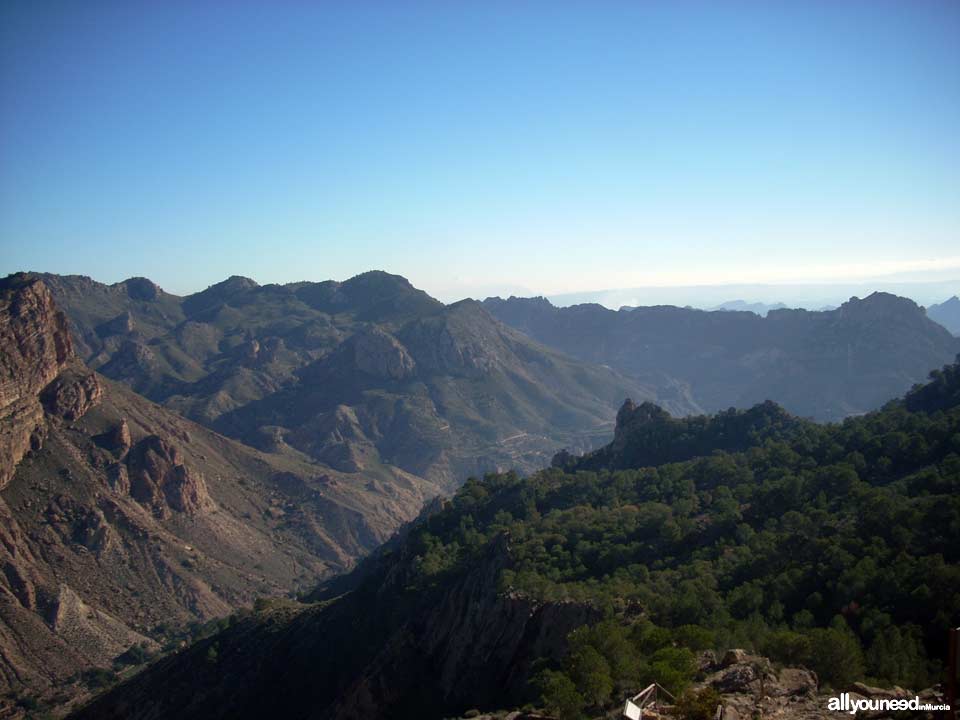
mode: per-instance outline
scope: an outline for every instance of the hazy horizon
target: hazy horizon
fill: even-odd
[[[908,298],[925,307],[943,302],[960,293],[960,277],[922,282],[904,280],[901,276],[893,275],[861,283],[781,284],[731,284],[676,286],[665,285],[627,288],[602,288],[571,293],[551,294],[532,288],[512,286],[490,286],[490,291],[464,295],[447,295],[419,285],[408,278],[414,287],[447,304],[466,299],[483,300],[494,297],[545,298],[558,308],[587,303],[596,303],[614,310],[627,306],[671,305],[709,310],[719,309],[721,305],[738,302],[765,305],[782,304],[787,307],[820,310],[838,306],[852,297],[865,297],[874,292],[886,292]],[[108,278],[82,273],[60,273],[64,275],[82,275],[105,284],[113,284],[135,277],[144,277],[156,283],[166,292],[180,296],[198,293],[229,278],[225,276],[210,284],[181,291],[165,285],[149,275],[128,274],[122,277]],[[243,275],[260,285],[332,281],[342,282],[352,278],[306,277],[295,280],[276,282],[265,280],[254,275]],[[361,272],[375,270],[400,276],[388,268],[369,268]],[[45,270],[21,268],[9,272],[49,272]]]

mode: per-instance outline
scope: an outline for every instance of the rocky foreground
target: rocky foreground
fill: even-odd
[[[830,699],[846,692],[851,703],[862,700],[899,699],[910,700],[919,696],[920,702],[936,705],[946,702],[940,688],[930,688],[917,692],[899,687],[877,688],[858,682],[842,690],[834,691],[819,687],[817,674],[804,668],[790,667],[777,668],[768,658],[749,654],[741,649],[732,649],[719,658],[711,651],[700,654],[700,679],[689,690],[696,694],[710,687],[719,694],[723,720],[752,720],[757,717],[766,720],[826,720],[848,715],[849,711],[837,711],[829,708]],[[540,711],[516,710],[503,710],[491,713],[471,711],[462,717],[474,720],[556,720],[553,716]],[[938,717],[934,712],[884,711],[858,711],[855,716],[875,720]],[[656,708],[657,715],[651,710],[644,718],[661,718],[673,720],[694,720],[665,698]],[[597,717],[611,718],[622,717],[622,703]]]

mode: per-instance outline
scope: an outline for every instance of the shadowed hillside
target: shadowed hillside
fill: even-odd
[[[690,387],[690,399],[709,412],[774,400],[796,415],[832,421],[871,410],[925,378],[929,371],[951,361],[960,349],[960,341],[927,317],[923,309],[910,300],[885,293],[875,293],[864,299],[853,298],[835,310],[818,312],[794,309],[771,309],[763,318],[752,312],[706,311],[668,306],[627,308],[615,312],[596,304],[557,308],[542,298],[488,298],[483,306],[499,319],[540,342],[586,361],[605,364],[629,375],[665,374]]]
[[[234,277],[187,298],[175,298],[142,278],[108,286],[81,277],[43,276],[70,319],[82,356],[92,367],[170,409],[275,455],[316,460],[349,474],[395,467],[452,489],[466,474],[516,467],[528,470],[544,465],[560,446],[586,450],[607,440],[612,430],[611,414],[626,395],[658,400],[672,412],[683,414],[697,409],[686,400],[684,386],[656,379],[631,380],[614,371],[577,361],[542,346],[493,319],[479,304],[469,300],[446,307],[400,277],[375,270],[345,281],[260,286],[250,279]]]

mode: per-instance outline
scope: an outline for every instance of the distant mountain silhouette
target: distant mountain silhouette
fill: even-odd
[[[722,311],[745,311],[752,312],[761,316],[766,316],[769,311],[788,308],[786,304],[780,303],[769,304],[758,302],[749,303],[743,300],[733,300],[718,305],[711,309]]]
[[[706,311],[670,306],[641,307],[614,311],[595,304],[556,308],[544,298],[488,298],[483,304],[493,315],[540,342],[587,361],[605,364],[627,374],[662,373],[689,387],[691,400],[707,411],[749,406],[769,399],[778,402],[794,414],[825,420],[836,420],[870,410],[924,378],[931,369],[952,361],[960,348],[960,341],[926,316],[923,309],[910,300],[885,293],[875,293],[864,299],[852,298],[838,309],[819,312],[778,308],[761,317],[751,312]]]
[[[960,297],[954,296],[940,304],[934,304],[927,308],[927,316],[940,324],[955,335],[960,335]]]

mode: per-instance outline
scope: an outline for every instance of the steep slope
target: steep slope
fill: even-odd
[[[822,420],[835,420],[871,410],[923,379],[930,370],[952,360],[960,348],[960,342],[926,316],[924,310],[911,301],[881,292],[861,300],[853,298],[836,310],[819,312],[783,309],[772,310],[764,317],[745,312],[723,311],[711,312],[670,306],[627,308],[617,312],[592,304],[558,309],[542,298],[489,298],[483,304],[494,316],[536,340],[585,361],[606,364],[629,375],[646,376],[653,372],[671,376],[690,387],[691,399],[707,411],[747,406],[770,399],[781,404],[793,413]]]
[[[445,307],[399,276],[370,271],[347,281],[260,286],[250,279],[234,277],[181,300],[156,291],[152,300],[131,299],[126,285],[102,286],[85,279],[46,277],[86,344],[94,367],[175,411],[272,454],[313,458],[345,472],[386,472],[395,467],[452,488],[467,475],[509,466],[529,470],[543,465],[560,446],[582,451],[605,441],[612,430],[611,413],[627,395],[659,401],[672,412],[683,414],[699,409],[687,399],[685,386],[651,378],[629,379],[609,369],[582,363],[543,347],[499,323],[472,300]]]
[[[290,718],[448,717],[474,707],[493,710],[536,701],[541,690],[549,702],[605,714],[618,699],[656,679],[679,691],[698,671],[692,650],[742,646],[761,651],[777,663],[805,665],[836,690],[864,678],[920,689],[938,678],[946,631],[960,611],[955,585],[960,581],[960,363],[935,374],[932,382],[864,417],[826,426],[789,417],[774,405],[680,424],[653,407],[625,406],[614,445],[598,454],[522,479],[511,472],[468,482],[451,501],[346,577],[317,590],[313,605],[266,608],[237,618],[234,627],[161,661],[76,714],[77,719],[246,718],[271,713]],[[655,437],[665,438],[662,465],[649,454]],[[818,678],[803,670],[806,693]],[[752,671],[739,685],[758,678]]]
[[[404,278],[371,271],[344,282],[302,283],[260,286],[250,278],[232,277],[184,299],[166,293],[145,279],[133,279],[108,286],[82,277],[40,274],[71,321],[80,356],[93,368],[198,421],[208,422],[222,413],[273,392],[290,379],[293,370],[320,357],[366,323],[393,324],[439,308],[443,305],[410,285]]]
[[[347,472],[386,463],[453,488],[463,477],[501,467],[535,468],[546,464],[555,448],[566,446],[585,449],[608,436],[613,426],[606,418],[625,393],[653,397],[653,390],[629,381],[609,369],[585,365],[538,345],[492,319],[475,301],[465,301],[405,324],[393,335],[377,327],[357,332],[330,354],[297,372],[298,381],[271,396],[220,417],[214,427],[226,433],[256,444],[264,426],[274,428],[285,443]],[[688,410],[680,401],[669,407],[676,413]]]
[[[283,595],[347,568],[416,514],[439,489],[398,470],[351,477],[297,457],[266,455],[236,443],[169,412],[86,368],[75,356],[66,321],[42,281],[16,274],[0,282],[0,549],[0,694],[16,697],[84,692],[83,684],[67,685],[91,667],[108,668],[134,644],[156,650],[187,624],[223,616],[261,596]]]
[[[927,308],[927,314],[930,318],[944,327],[955,335],[960,335],[960,297],[954,296],[942,303],[932,305]]]

